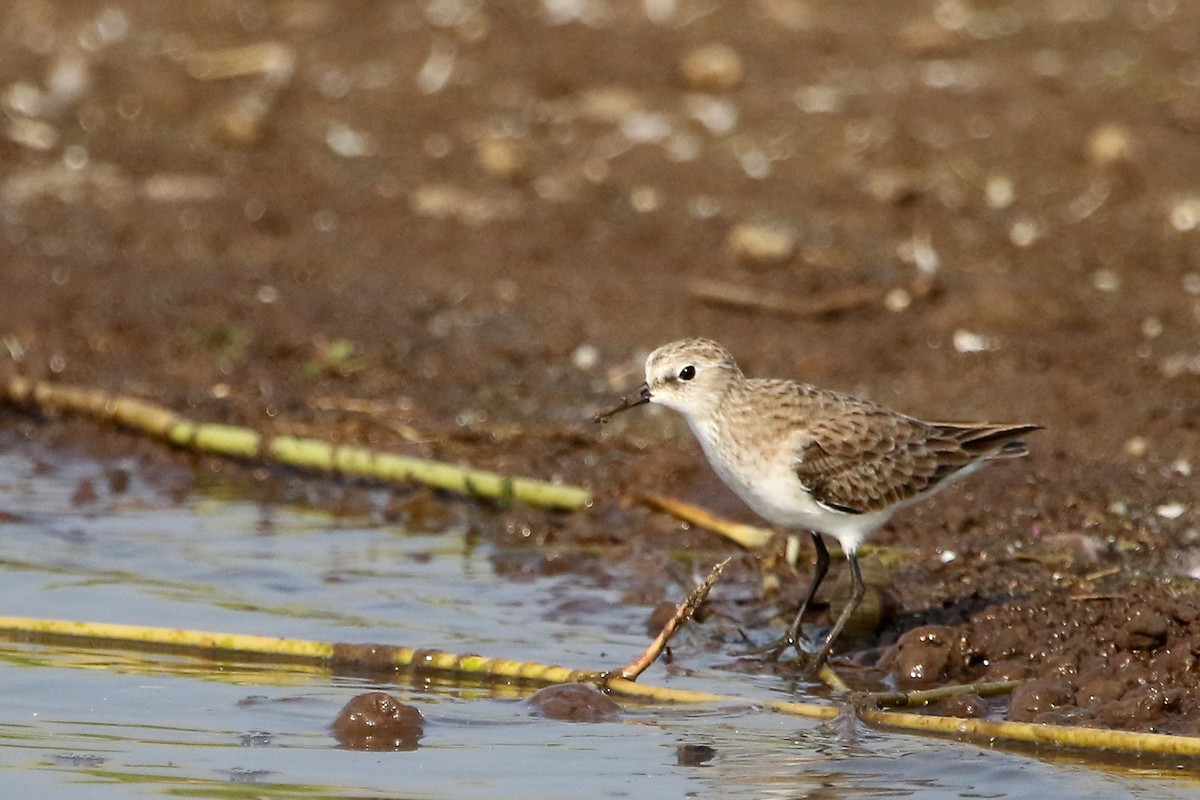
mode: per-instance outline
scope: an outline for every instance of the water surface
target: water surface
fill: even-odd
[[[0,761],[6,797],[481,797],[498,798],[827,797],[1018,798],[1023,797],[1194,798],[1200,781],[1156,767],[1139,772],[1053,761],[966,744],[793,718],[757,709],[752,702],[789,694],[776,678],[725,673],[689,657],[685,641],[677,656],[694,674],[670,676],[657,664],[643,680],[748,698],[735,708],[630,707],[618,723],[572,724],[532,716],[517,687],[468,685],[402,677],[391,683],[341,677],[313,667],[217,663],[201,658],[0,641]],[[191,493],[178,501],[143,481],[130,463],[128,486],[112,491],[112,466],[8,443],[0,456],[0,613],[444,649],[588,668],[614,667],[643,648],[646,610],[621,604],[615,590],[574,574],[512,581],[495,573],[492,547],[459,530],[434,535],[292,507],[251,502],[228,486]],[[418,750],[398,754],[341,750],[328,730],[339,709],[358,693],[377,688],[418,707],[428,720]],[[95,498],[79,497],[81,481],[91,482]],[[585,612],[555,613],[568,599]],[[695,759],[696,747],[712,747],[711,757]]]

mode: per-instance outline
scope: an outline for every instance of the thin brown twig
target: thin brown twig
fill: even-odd
[[[1122,572],[1122,567],[1119,566],[1115,566],[1110,568],[1090,573],[1084,576],[1083,581],[1090,583],[1095,582],[1102,579]]]
[[[791,316],[814,317],[830,316],[867,307],[891,308],[893,294],[898,291],[904,298],[902,308],[912,301],[925,299],[937,293],[938,286],[935,272],[920,270],[907,286],[891,290],[867,285],[859,285],[829,290],[814,297],[788,294],[718,279],[696,279],[689,284],[689,292],[702,302],[747,310],[761,311]]]
[[[653,509],[665,512],[681,520],[726,537],[748,550],[756,550],[766,546],[774,535],[770,529],[736,522],[719,517],[700,507],[674,498],[654,494],[640,493],[634,497],[639,502]]]
[[[696,279],[689,284],[689,292],[698,299],[707,303],[749,310],[756,310],[791,316],[819,317],[832,315],[869,306],[882,305],[886,293],[878,288],[866,286],[856,286],[828,291],[814,298],[797,296],[726,281],[711,279]]]
[[[692,591],[684,602],[678,605],[674,614],[647,649],[633,661],[621,668],[602,673],[597,678],[602,685],[613,679],[617,678],[634,681],[658,658],[665,649],[667,644],[685,622],[693,616],[695,612],[704,601],[731,558],[727,558],[714,566],[705,580]]]

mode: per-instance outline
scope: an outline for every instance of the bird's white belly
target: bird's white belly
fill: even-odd
[[[801,483],[790,460],[782,456],[751,461],[731,457],[727,448],[721,448],[715,441],[697,431],[697,435],[715,472],[751,509],[773,525],[793,529],[808,529],[829,535],[837,539],[844,549],[856,550],[869,534],[884,523],[891,514],[891,510],[861,514],[848,513],[824,506],[817,502]]]

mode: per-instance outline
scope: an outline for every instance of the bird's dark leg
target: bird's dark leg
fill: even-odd
[[[785,636],[771,645],[767,660],[775,661],[790,647],[795,647],[801,658],[805,655],[800,646],[802,631],[802,619],[827,573],[830,562],[830,556],[820,534],[815,531],[811,533],[816,554],[816,561],[812,578],[807,592]]]
[[[865,593],[865,586],[859,566],[856,550],[848,550],[846,553],[851,572],[852,582],[852,588],[851,597],[817,653],[813,668],[819,670],[825,662],[835,641],[861,601]]]

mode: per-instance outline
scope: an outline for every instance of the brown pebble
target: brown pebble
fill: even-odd
[[[871,172],[866,178],[863,185],[866,192],[880,202],[898,206],[909,204],[917,200],[927,191],[919,176],[896,170],[883,169]]]
[[[507,182],[518,182],[528,177],[528,162],[526,148],[517,140],[509,138],[488,138],[476,143],[476,160],[485,173],[490,177]]]
[[[796,241],[792,233],[781,226],[771,224],[753,223],[740,223],[731,229],[727,238],[727,249],[737,263],[744,266],[759,267],[779,265],[785,263],[791,259],[795,251]]]
[[[584,120],[601,123],[618,124],[629,116],[643,109],[643,102],[637,94],[626,87],[609,85],[584,90],[580,95],[578,101],[578,113]]]
[[[240,149],[248,149],[258,147],[266,141],[269,135],[269,128],[262,114],[236,104],[220,110],[213,121],[214,138],[221,144]]]
[[[523,213],[521,198],[510,189],[499,191],[486,191],[474,188],[464,188],[448,184],[431,184],[416,187],[410,194],[410,208],[416,214],[434,219],[455,219],[471,225],[478,225],[500,220],[515,219]]]
[[[117,495],[123,494],[128,490],[131,477],[130,472],[126,469],[118,467],[110,468],[105,473],[110,493]]]
[[[562,683],[543,688],[533,695],[528,701],[536,713],[547,718],[573,722],[604,722],[618,720],[622,708],[609,697],[591,685],[579,683]]]
[[[971,36],[963,29],[949,29],[931,19],[920,19],[901,26],[895,35],[895,42],[899,49],[912,56],[922,58],[943,57],[961,51],[971,42]]]
[[[73,506],[77,507],[94,503],[98,498],[93,481],[89,479],[81,479],[77,485],[75,490],[72,495],[71,500]]]
[[[369,692],[357,696],[342,708],[332,726],[332,731],[340,746],[347,749],[374,751],[409,751],[417,749],[419,740],[423,735],[424,718],[418,710],[383,692]]]
[[[707,745],[686,744],[677,748],[677,764],[680,766],[699,766],[711,760],[716,754],[716,749]]]
[[[940,684],[959,670],[963,655],[968,649],[963,633],[954,628],[939,626],[924,626],[906,632],[896,644],[894,672],[899,689],[926,688]]]
[[[1015,722],[1034,722],[1042,713],[1064,706],[1074,706],[1075,692],[1070,682],[1059,678],[1050,678],[1031,681],[1021,684],[1014,690],[1011,698],[1008,719]]]
[[[1096,128],[1089,134],[1086,145],[1086,156],[1089,161],[1096,164],[1107,165],[1129,160],[1132,154],[1133,147],[1131,133],[1125,126],[1114,123],[1106,123]]]
[[[704,92],[726,92],[738,87],[744,78],[745,71],[741,56],[730,45],[719,43],[699,47],[686,55],[681,64],[681,71],[692,89]]]

